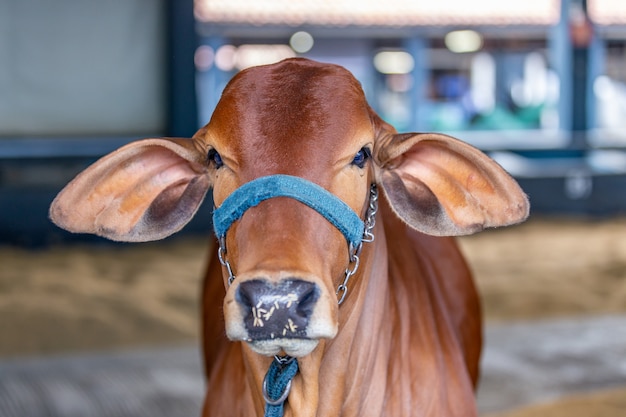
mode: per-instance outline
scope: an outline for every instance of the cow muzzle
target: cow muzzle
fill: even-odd
[[[320,292],[316,284],[298,279],[286,279],[275,285],[268,281],[256,279],[244,282],[239,285],[236,292],[235,298],[245,313],[243,319],[250,339],[254,340],[273,339],[282,337],[293,338],[307,338],[306,330],[318,299]]]
[[[322,297],[322,289],[314,282],[294,277],[289,277],[276,282],[261,278],[243,280],[231,288],[232,295],[226,299],[226,326],[227,336],[232,340],[246,341],[255,352],[267,356],[276,355],[282,352],[290,356],[299,357],[309,354],[317,345],[320,339],[334,337],[338,329],[331,317],[331,312],[326,309],[328,302],[319,302]]]

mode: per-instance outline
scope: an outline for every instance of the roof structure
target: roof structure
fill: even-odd
[[[588,0],[588,11],[590,19],[596,24],[605,25],[611,25],[626,24],[626,1],[622,0]]]
[[[200,21],[225,24],[274,25],[296,26],[307,25],[340,27],[347,26],[405,27],[411,26],[490,25],[551,25],[557,23],[560,15],[560,0],[527,0],[514,2],[498,0],[383,0],[196,0],[196,16]]]

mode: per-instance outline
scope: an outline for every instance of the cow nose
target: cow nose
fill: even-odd
[[[298,279],[285,279],[275,284],[263,279],[254,279],[240,283],[236,293],[236,299],[243,312],[244,321],[248,334],[249,339],[253,341],[281,338],[307,338],[307,327],[314,310],[320,292],[316,284]]]

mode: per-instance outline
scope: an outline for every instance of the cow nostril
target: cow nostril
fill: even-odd
[[[307,319],[311,317],[313,313],[314,308],[318,298],[318,294],[317,289],[313,283],[309,288],[305,290],[300,297],[298,304],[296,308],[296,314],[301,317]]]
[[[241,286],[239,290],[237,293],[237,301],[243,306],[247,308],[251,308],[255,304],[252,300],[251,298],[251,294],[243,288]]]
[[[244,282],[239,285],[236,294],[236,300],[242,306],[248,310],[250,310],[258,305],[262,297],[269,292],[270,286],[266,281],[260,280],[254,280],[250,281]]]

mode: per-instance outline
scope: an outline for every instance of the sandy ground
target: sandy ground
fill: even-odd
[[[516,227],[492,230],[459,240],[473,270],[484,302],[484,311],[488,320],[503,320],[527,318],[541,318],[570,315],[613,313],[626,311],[626,218],[601,221],[547,220],[533,220]]]
[[[491,415],[488,417],[621,417],[625,415],[626,411],[626,389],[616,389],[602,392],[572,396],[552,403],[536,405],[525,408],[496,415]]]
[[[548,220],[534,220],[513,228],[495,230],[460,239],[460,243],[474,271],[483,301],[484,314],[488,322],[504,322],[512,320],[621,313],[626,312],[626,218],[600,221]],[[590,392],[491,416],[488,417],[618,417],[626,415],[626,380],[624,388]],[[614,329],[623,333],[626,329]]]
[[[145,346],[166,343],[188,342],[196,339],[198,334],[198,299],[200,292],[200,282],[208,246],[206,238],[183,238],[157,243],[129,245],[71,246],[49,248],[43,252],[7,247],[0,248],[0,357],[44,354]]]
[[[198,336],[197,299],[208,246],[207,238],[184,237],[151,244],[52,247],[41,252],[9,247],[0,247],[0,358],[112,349],[193,342]],[[459,240],[474,271],[484,303],[485,316],[491,323],[511,320],[626,312],[626,218],[600,221],[552,220],[534,219],[521,226],[490,231]],[[533,416],[604,417],[625,415],[614,410],[626,410],[626,393],[612,391],[568,399],[557,405],[551,404],[501,416],[512,417]]]

